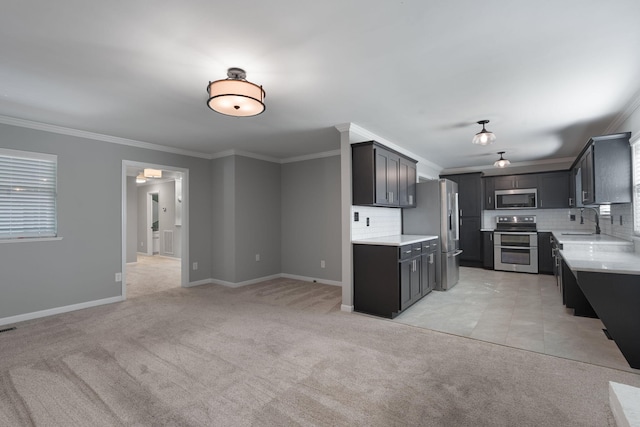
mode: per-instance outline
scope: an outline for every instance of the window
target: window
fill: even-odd
[[[631,149],[632,147],[633,189],[633,215],[634,231],[636,235],[640,235],[640,138],[636,138],[632,143]]]
[[[56,193],[57,156],[37,153],[0,149],[0,240],[30,238],[57,237]]]

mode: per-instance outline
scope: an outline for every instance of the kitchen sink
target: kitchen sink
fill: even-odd
[[[578,231],[574,232],[562,232],[561,235],[577,235],[575,236],[582,235],[593,235],[596,233],[590,232],[583,232]]]

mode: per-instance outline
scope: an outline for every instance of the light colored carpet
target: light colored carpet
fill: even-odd
[[[0,425],[148,425],[281,426],[285,425],[456,426],[614,426],[608,403],[608,380],[640,387],[640,376],[629,373],[413,327],[367,316],[340,312],[340,288],[285,279],[234,289],[214,285],[173,289],[139,297],[124,302],[17,324],[17,330],[0,334]]]
[[[152,256],[137,254],[137,262],[132,264],[127,264],[126,270],[127,290],[127,299],[134,298],[152,293],[180,287],[181,285],[181,260],[178,258],[163,257],[158,255]]]

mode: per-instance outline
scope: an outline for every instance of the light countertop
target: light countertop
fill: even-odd
[[[384,245],[385,246],[400,246],[410,244],[417,243],[428,240],[438,239],[438,236],[432,235],[393,235],[389,236],[386,236],[355,240],[352,241],[353,244]]]
[[[611,236],[601,234],[597,235],[576,234],[576,232],[554,230],[553,234],[557,241],[563,244],[563,249],[559,252],[571,270],[576,271],[587,271],[626,274],[640,275],[640,254],[634,251],[634,243],[626,240]]]

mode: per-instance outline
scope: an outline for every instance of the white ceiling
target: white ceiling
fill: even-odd
[[[520,1],[330,0],[312,2],[288,0],[230,2],[186,0],[179,2],[57,0],[3,0],[0,18],[0,115],[206,153],[215,153],[233,149],[282,159],[338,149],[337,124],[352,122],[444,168],[490,165],[502,149],[513,162],[544,162],[576,155],[589,136],[604,133],[640,92],[640,0],[572,0],[524,2]],[[254,118],[232,118],[212,112],[205,104],[208,81],[225,78],[228,67],[244,67],[249,81],[265,86],[267,110]],[[497,133],[497,142],[488,147],[472,146],[471,137],[481,129],[475,122],[482,119],[492,120],[487,128]]]

